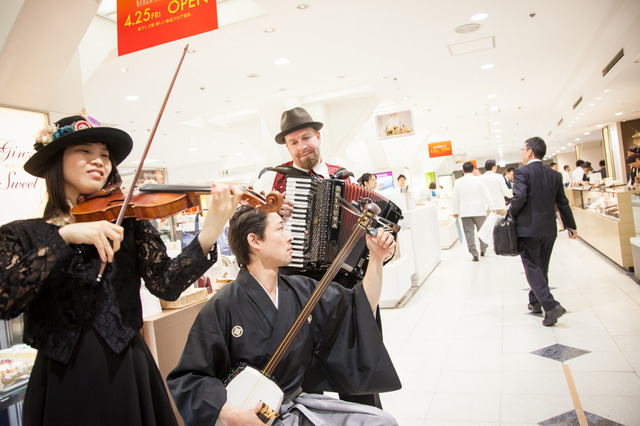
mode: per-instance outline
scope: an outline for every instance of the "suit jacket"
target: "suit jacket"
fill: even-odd
[[[557,207],[563,222],[566,228],[576,229],[576,224],[565,193],[561,174],[544,165],[539,161],[531,161],[526,165],[515,170],[514,177],[513,197],[511,201],[510,214],[517,220],[517,231],[518,237],[554,237],[557,232],[555,209]]]
[[[478,176],[474,176],[470,173],[465,173],[463,176],[455,181],[451,201],[451,209],[453,214],[457,214],[461,217],[471,217],[486,216],[487,211],[491,204],[491,200],[490,195],[482,177]]]

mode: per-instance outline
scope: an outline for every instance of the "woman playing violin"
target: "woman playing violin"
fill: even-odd
[[[107,186],[121,183],[116,167],[132,150],[132,140],[128,134],[118,129],[98,126],[93,120],[80,116],[71,116],[58,121],[55,128],[42,132],[35,146],[36,152],[24,165],[26,172],[46,180],[48,199],[43,218],[13,221],[0,228],[0,317],[7,319],[25,313],[24,341],[39,350],[24,399],[23,420],[24,425],[175,425],[176,421],[160,373],[139,331],[143,325],[139,292],[141,278],[151,294],[173,301],[217,260],[215,242],[241,199],[240,189],[215,184],[211,186],[212,201],[202,230],[196,239],[174,259],[169,258],[159,234],[149,222],[125,218],[121,227],[107,221],[76,223],[71,212],[79,196],[93,193]],[[108,263],[101,281],[95,281],[104,261]]]

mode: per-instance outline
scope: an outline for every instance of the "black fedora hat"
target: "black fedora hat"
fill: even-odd
[[[57,153],[74,144],[92,142],[103,142],[109,150],[111,161],[114,166],[120,164],[129,154],[133,145],[131,137],[125,132],[119,129],[108,127],[103,127],[93,118],[77,115],[64,118],[58,121],[54,125],[42,130],[37,137],[34,146],[35,152],[24,165],[24,170],[36,177],[44,178],[46,171],[49,167],[49,160]]]
[[[307,127],[311,127],[319,131],[323,127],[323,123],[314,121],[313,120],[310,115],[304,108],[297,107],[290,110],[288,110],[282,113],[280,129],[282,131],[275,136],[276,143],[283,144],[285,143],[284,137],[288,134]]]

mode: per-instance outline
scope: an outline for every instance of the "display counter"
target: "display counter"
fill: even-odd
[[[440,261],[441,249],[440,232],[438,223],[437,208],[434,204],[419,206],[415,209],[404,212],[403,227],[411,232],[412,240],[412,248],[415,270],[411,277],[412,285],[416,287],[422,285],[432,271],[433,271]]]
[[[181,309],[168,309],[144,319],[142,333],[145,340],[157,364],[164,381],[170,371],[178,364],[186,342],[188,334],[196,317],[206,302],[207,301],[203,301]],[[171,397],[169,397],[179,425],[184,425]]]
[[[638,199],[639,188],[619,187],[609,188],[567,188],[566,192],[571,206],[578,230],[579,237],[607,257],[622,267],[627,268],[633,267],[632,249],[630,239],[636,236],[632,199]]]

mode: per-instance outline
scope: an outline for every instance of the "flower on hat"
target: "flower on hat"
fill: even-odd
[[[55,139],[54,135],[58,129],[57,125],[48,124],[36,134],[34,148],[36,151],[42,148],[47,145]]]

